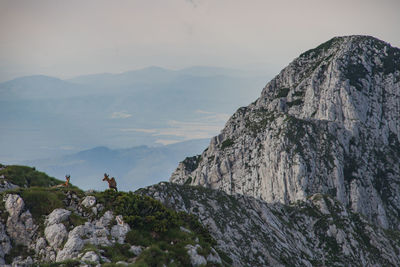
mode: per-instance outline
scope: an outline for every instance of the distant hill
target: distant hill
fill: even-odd
[[[201,153],[209,142],[207,139],[200,139],[183,142],[165,146],[155,147],[141,146],[125,149],[110,149],[106,147],[98,147],[69,155],[48,159],[28,161],[23,164],[37,167],[36,168],[62,180],[66,174],[70,174],[72,183],[84,189],[107,189],[107,183],[101,180],[104,173],[108,173],[112,176],[116,177],[119,190],[127,191],[136,189],[156,183],[167,180],[170,175],[180,160],[188,155]]]
[[[31,76],[26,76],[17,78],[6,82],[0,83],[0,95],[2,98],[2,100],[21,99],[26,99],[59,98],[81,95],[83,87],[77,84],[67,81],[62,80],[58,78],[42,75],[35,75]]]
[[[259,88],[264,85],[268,77],[243,71],[211,67],[195,67],[176,71],[155,67],[143,69],[116,74],[102,74],[88,75],[66,80],[41,75],[22,77],[6,82],[0,83],[0,137],[0,161],[9,164],[21,163],[22,161],[64,155],[90,148],[105,145],[111,147],[131,147],[141,145],[154,145],[160,143],[160,139],[183,141],[190,139],[205,138],[216,134],[226,121],[217,118],[221,114],[230,114],[239,106],[244,105],[259,96]],[[203,127],[202,136],[188,137],[186,123],[196,123],[194,131],[198,133],[199,125]],[[162,130],[175,127],[180,132],[168,131],[169,135],[152,134],[134,129]],[[215,115],[217,119],[210,120],[210,114]],[[171,122],[178,122],[179,126],[171,125]]]

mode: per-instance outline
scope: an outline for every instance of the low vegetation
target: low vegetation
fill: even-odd
[[[201,155],[196,155],[198,156],[187,157],[184,159],[182,163],[184,164],[187,171],[190,172],[194,171],[198,166],[202,159]]]
[[[301,54],[300,57],[317,57],[324,52],[331,48],[336,42],[340,41],[341,37],[335,37],[323,43],[313,49],[311,49]]]
[[[231,139],[227,139],[223,141],[221,145],[221,149],[223,150],[228,147],[232,146],[234,143],[235,142]]]
[[[122,261],[128,262],[136,256],[128,249],[133,245],[142,247],[143,251],[132,266],[164,266],[190,266],[190,259],[185,246],[198,244],[202,247],[197,252],[206,257],[211,251],[212,246],[216,246],[216,241],[212,238],[207,229],[203,227],[195,216],[182,212],[177,212],[166,207],[158,201],[150,197],[129,192],[117,192],[113,190],[91,193],[96,197],[97,203],[102,204],[105,208],[94,217],[90,218],[82,216],[69,206],[70,196],[74,195],[81,199],[87,194],[76,187],[51,188],[51,186],[62,183],[32,168],[21,166],[8,166],[1,170],[10,182],[20,185],[30,185],[30,187],[21,187],[3,192],[1,198],[6,194],[12,193],[20,195],[24,199],[26,209],[31,211],[35,224],[39,225],[39,235],[43,235],[45,216],[51,213],[55,208],[64,208],[72,211],[69,221],[65,222],[68,229],[80,225],[93,218],[99,218],[108,210],[112,210],[114,214],[119,214],[123,215],[124,222],[128,223],[132,230],[126,234],[125,244],[116,243],[107,247],[97,247],[93,245],[85,250],[99,251],[112,262],[103,264],[102,266],[116,266],[115,262]],[[18,255],[31,255],[35,253],[22,246],[14,246],[11,252],[6,257],[7,262],[11,263],[13,258]],[[76,260],[70,260],[59,263],[44,263],[39,266],[79,266],[80,262]],[[3,221],[8,215],[4,208],[4,201],[1,206]]]
[[[106,190],[106,191],[95,194],[97,200],[105,206],[106,210],[111,209],[117,214],[123,214],[124,221],[128,223],[132,230],[126,235],[126,242],[131,245],[148,247],[137,259],[135,266],[159,266],[175,263],[170,266],[190,266],[190,259],[185,249],[185,245],[199,243],[203,250],[198,252],[206,256],[210,253],[211,249],[216,243],[209,233],[207,229],[200,224],[195,216],[182,212],[177,212],[167,208],[158,201],[150,197],[133,193],[117,192]],[[123,245],[116,245],[113,247],[104,248],[111,259],[122,260],[133,257],[124,252]],[[181,227],[184,227],[188,231],[183,231]]]
[[[0,171],[0,176],[4,174],[5,179],[18,186],[23,187],[34,187],[32,186],[48,187],[63,183],[63,182],[59,180],[49,176],[42,172],[37,171],[35,168],[24,166],[15,165],[11,165],[7,166],[1,165],[2,169]]]
[[[276,97],[279,98],[283,97],[287,97],[288,94],[290,90],[289,88],[280,88]]]

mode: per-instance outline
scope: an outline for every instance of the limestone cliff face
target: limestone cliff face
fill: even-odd
[[[161,183],[144,189],[140,193],[153,197],[174,210],[188,212],[197,216],[200,222],[208,228],[211,234],[217,242],[217,248],[225,252],[230,259],[232,266],[380,266],[397,266],[400,261],[400,232],[391,230],[385,230],[380,227],[369,224],[363,217],[347,208],[338,201],[328,195],[314,194],[305,201],[299,201],[294,204],[286,205],[279,203],[267,203],[255,198],[238,194],[234,195],[228,195],[224,192],[200,187],[184,186],[170,183]]]
[[[216,189],[221,189],[230,194],[238,193],[255,197],[268,202],[277,202],[288,203],[306,199],[307,196],[317,193],[329,194],[345,205],[366,216],[368,220],[385,228],[400,228],[400,56],[400,49],[392,47],[387,43],[368,36],[349,36],[335,38],[299,56],[266,85],[258,99],[247,107],[239,108],[228,121],[220,134],[212,139],[209,146],[199,158],[193,158],[189,164],[181,163],[176,171],[172,174],[171,181],[176,183],[198,185]]]

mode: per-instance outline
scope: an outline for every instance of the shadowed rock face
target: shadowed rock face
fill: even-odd
[[[347,208],[341,203],[328,195],[314,194],[305,200],[289,205],[278,203],[267,203],[261,200],[239,194],[229,195],[222,191],[170,183],[162,183],[140,190],[140,193],[152,196],[174,210],[188,212],[197,216],[202,224],[206,226],[218,244],[218,249],[224,251],[232,260],[232,266],[384,266],[397,266],[400,260],[399,253],[400,232],[385,230],[380,227],[369,224],[366,219]]]
[[[329,194],[354,211],[362,213],[369,221],[386,228],[400,229],[400,140],[400,49],[392,47],[387,43],[368,36],[349,36],[335,38],[317,47],[302,54],[265,86],[259,98],[249,106],[238,109],[228,121],[220,134],[212,139],[209,146],[203,153],[195,169],[182,163],[172,175],[170,181],[175,183],[197,185],[223,190],[229,194],[238,193],[255,197],[270,202],[290,203],[299,200],[305,200],[307,196],[317,193]]]

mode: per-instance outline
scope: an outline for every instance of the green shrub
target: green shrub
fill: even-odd
[[[276,97],[277,98],[287,97],[288,94],[290,90],[289,88],[281,88],[281,90],[280,88]]]
[[[158,245],[153,245],[141,253],[136,262],[138,264],[143,264],[143,266],[145,266],[144,264],[147,264],[147,266],[151,266],[158,267],[164,266],[170,262],[170,258],[168,257],[166,253],[161,250]],[[186,251],[185,254],[187,254]]]
[[[62,191],[54,190],[47,188],[33,187],[28,189],[22,189],[20,194],[23,199],[25,203],[26,208],[30,211],[34,219],[39,220],[43,215],[47,215],[51,213],[54,209],[58,208],[62,208],[65,206],[63,202],[65,196]]]
[[[348,64],[346,70],[345,74],[346,76],[349,80],[350,85],[354,86],[358,91],[361,91],[363,86],[360,80],[360,79],[365,78],[368,73],[368,70],[362,65],[364,64],[358,63],[357,64],[351,63],[353,64]]]
[[[201,155],[197,155],[197,156],[190,157],[186,157],[182,162],[187,170],[190,172],[191,172],[197,168],[202,159]]]
[[[133,245],[138,245],[147,247],[148,246],[153,242],[154,242],[154,240],[151,235],[150,232],[137,229],[132,229],[127,233],[125,241],[130,244]]]
[[[400,49],[389,46],[387,50],[387,55],[388,56],[384,57],[383,62],[384,74],[386,75],[392,73],[393,73],[396,71],[400,71]]]
[[[298,92],[294,92],[293,95],[295,97],[304,97],[305,93],[304,91],[296,91]]]
[[[111,260],[113,262],[123,261],[127,261],[129,259],[134,257],[133,253],[129,251],[130,246],[127,244],[122,244],[116,243],[112,246],[102,247],[101,248],[104,252],[104,256]]]
[[[226,139],[226,140],[222,142],[221,147],[222,150],[233,145],[234,143],[234,141],[230,139]]]
[[[299,105],[303,104],[303,100],[301,99],[297,99],[290,102],[287,102],[287,105],[290,107]]]
[[[128,223],[133,228],[142,228],[146,230],[158,232],[165,232],[168,228],[176,226],[179,224],[177,213],[169,209],[168,209],[159,202],[152,198],[135,194],[131,192],[127,193],[123,192],[116,192],[108,190],[97,195],[98,202],[103,203],[106,207],[106,209],[112,209],[117,214],[122,214],[124,217],[124,221]]]
[[[176,212],[167,208],[159,202],[147,196],[138,195],[131,192],[116,192],[108,190],[96,194],[97,201],[105,206],[105,210],[111,209],[117,214],[123,214],[125,222],[131,226],[131,230],[127,234],[125,240],[127,244],[144,246],[149,248],[143,251],[139,256],[134,266],[161,266],[166,263],[169,266],[190,266],[190,259],[185,248],[186,245],[191,244],[193,245],[198,242],[202,247],[201,252],[208,255],[212,246],[216,246],[216,241],[212,238],[207,229],[203,227],[195,216],[182,212]],[[120,247],[114,247],[107,252],[113,259],[111,261],[122,260],[128,256],[121,251]],[[186,232],[179,229],[182,226],[190,230],[190,232]],[[173,263],[170,262],[173,258]]]

